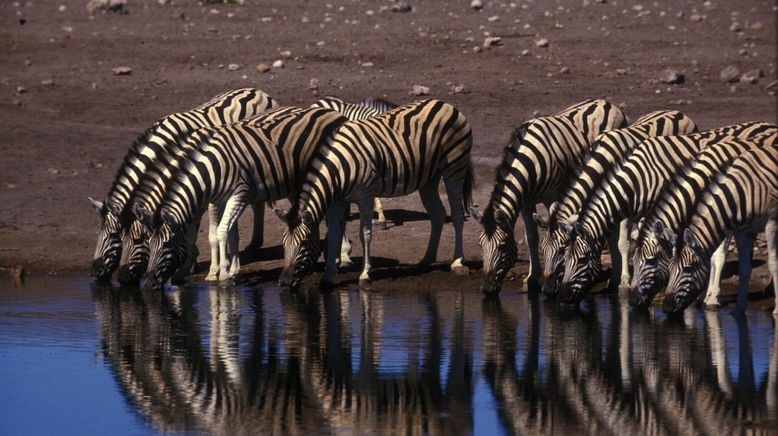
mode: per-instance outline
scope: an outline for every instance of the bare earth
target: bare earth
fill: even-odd
[[[161,116],[193,107],[224,90],[247,86],[260,87],[283,104],[308,106],[319,96],[336,95],[351,101],[377,95],[401,104],[416,98],[408,94],[415,84],[429,87],[431,96],[451,102],[467,115],[475,131],[474,159],[479,180],[474,202],[484,207],[491,189],[492,171],[513,128],[534,114],[549,114],[584,99],[602,97],[622,106],[630,119],[657,109],[678,109],[690,115],[703,129],[750,120],[778,121],[776,105],[776,0],[640,1],[629,0],[485,1],[481,11],[470,8],[470,1],[410,1],[411,12],[392,12],[397,3],[386,0],[270,1],[247,0],[247,4],[205,4],[184,0],[162,5],[155,0],[129,0],[126,14],[98,12],[91,18],[83,0],[19,0],[0,3],[0,268],[22,265],[33,274],[87,273],[94,247],[95,215],[85,198],[103,198],[131,141]],[[428,227],[418,196],[386,200],[388,215],[397,225],[374,236],[376,288],[445,286],[475,290],[480,275],[477,271],[465,278],[451,276],[442,262],[437,271],[423,274],[412,266],[425,249]],[[245,259],[242,278],[250,283],[275,281],[280,263],[280,222],[267,213],[266,249],[259,259]],[[480,269],[479,226],[472,219],[466,223],[466,255],[471,266]],[[758,69],[765,75],[755,83],[722,83],[720,71],[731,64],[742,73]],[[765,248],[757,248],[753,290],[761,290],[768,281]],[[506,291],[521,289],[520,277],[526,270],[526,246],[521,245],[515,281],[506,283]],[[453,229],[446,225],[438,259],[449,259],[453,249]],[[681,85],[660,82],[665,69],[677,70],[686,77]],[[281,59],[285,67],[260,74],[255,66]],[[483,49],[486,36],[501,37],[501,45]],[[113,75],[113,67],[131,67],[131,75]],[[354,284],[356,273],[341,274],[342,284]],[[207,253],[207,239],[200,237],[201,253]],[[547,39],[548,47],[538,47],[539,39]],[[348,229],[356,241],[356,223]],[[728,274],[729,288],[738,279]]]

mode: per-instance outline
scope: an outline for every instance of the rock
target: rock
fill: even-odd
[[[126,6],[126,0],[91,0],[87,3],[86,8],[90,15],[92,15],[96,12],[114,12],[122,14],[128,13]]]
[[[52,79],[46,79],[41,81],[41,85],[46,86],[54,86],[55,83],[54,82]]]
[[[265,73],[271,70],[271,66],[265,63],[261,63],[256,66],[256,70],[261,73]]]
[[[756,84],[759,80],[764,75],[761,69],[755,69],[747,72],[743,74],[740,78],[740,83],[745,83]]]
[[[115,75],[131,75],[132,71],[132,69],[128,67],[122,66],[120,67],[116,67],[111,69],[112,73]]]
[[[453,85],[451,89],[452,93],[455,94],[463,93],[465,90],[465,88],[463,84],[459,84],[457,85]]]
[[[526,56],[530,55],[530,51],[527,49],[525,49],[521,51],[520,56]]]
[[[422,96],[429,95],[430,91],[429,87],[424,86],[420,85],[413,85],[412,89],[409,93],[409,95],[418,96]]]
[[[472,9],[477,10],[481,10],[483,7],[483,2],[480,0],[472,0],[470,6]]]
[[[622,76],[627,74],[627,69],[623,68],[619,68],[615,70],[616,75]]]
[[[559,74],[569,74],[570,70],[568,67],[563,67],[559,69]]]
[[[764,28],[764,24],[761,22],[755,22],[749,26],[751,30],[760,30]]]
[[[536,48],[537,47],[547,47],[549,46],[549,42],[546,38],[542,38],[540,39],[535,41]]]
[[[284,66],[284,62],[281,60],[277,60],[272,63],[272,68],[276,68],[276,69],[285,67]]]
[[[232,63],[228,65],[228,70],[233,71],[235,71],[239,69],[240,67],[240,65],[233,63]]]
[[[692,14],[689,19],[694,22],[696,22],[698,23],[704,20],[704,16],[697,14]]]
[[[685,80],[684,75],[680,72],[676,70],[666,69],[660,74],[659,80],[664,83],[671,84],[682,84]]]
[[[399,1],[401,2],[396,3],[391,7],[391,11],[394,12],[409,12],[413,9],[412,8],[409,4],[403,1]]]
[[[769,91],[778,89],[778,80],[775,80],[765,86],[765,90]]]
[[[280,55],[282,59],[291,59],[292,57],[292,52],[288,50],[284,50],[284,51],[279,52],[279,56]]]
[[[27,88],[23,86],[17,86],[16,91],[17,95],[18,94],[26,93],[27,92]]]
[[[729,30],[733,32],[739,32],[743,31],[743,27],[741,23],[737,22],[732,22],[732,23],[730,26]]]
[[[486,37],[483,43],[483,47],[486,48],[490,48],[496,46],[502,45],[502,39],[499,37]]]
[[[737,82],[740,74],[740,71],[734,65],[730,65],[721,70],[720,75],[720,79],[722,82],[729,83]]]

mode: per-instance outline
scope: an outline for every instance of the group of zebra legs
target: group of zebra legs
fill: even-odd
[[[211,266],[207,279],[230,280],[239,272],[237,220],[247,206],[255,207],[254,248],[262,243],[263,204],[289,198],[293,202],[290,212],[275,211],[287,223],[283,241],[286,263],[279,283],[291,288],[312,271],[320,252],[318,226],[326,218],[328,223],[326,265],[321,285],[331,287],[338,263],[347,263],[347,241],[344,237],[345,214],[350,203],[358,205],[364,262],[359,282],[369,282],[372,217],[375,209],[384,223],[378,198],[419,193],[433,225],[423,264],[434,262],[445,215],[437,189],[441,178],[446,186],[456,235],[453,271],[464,273],[462,227],[474,184],[471,159],[472,131],[465,117],[453,106],[431,98],[399,107],[375,98],[352,105],[335,98],[324,98],[309,108],[277,107],[276,102],[261,90],[246,88],[225,93],[192,110],[170,115],[156,122],[130,149],[104,202],[91,201],[101,216],[92,274],[105,281],[122,262],[119,281],[136,284],[148,269],[150,280],[160,286],[170,279],[179,280],[189,272],[197,255],[194,245],[201,216],[208,210],[210,224]],[[543,281],[543,290],[565,304],[578,304],[601,273],[600,256],[605,240],[619,241],[610,249],[618,284],[631,286],[635,305],[647,305],[662,286],[668,285],[665,311],[680,312],[698,297],[710,273],[712,253],[729,234],[736,234],[741,262],[741,286],[737,309],[744,309],[753,233],[767,229],[770,272],[775,283],[778,268],[775,252],[777,204],[776,149],[777,126],[767,123],[745,123],[697,133],[697,126],[679,111],[655,111],[628,125],[623,112],[605,100],[587,100],[554,115],[529,119],[513,133],[497,169],[494,188],[485,212],[471,211],[484,228],[479,241],[484,255],[484,293],[494,294],[519,257],[513,229],[520,214],[524,222],[530,254],[529,283]],[[626,220],[640,222],[631,284],[627,264]],[[548,220],[533,213],[537,202],[551,206]],[[542,247],[545,269],[541,278],[538,246]],[[537,224],[549,230],[540,242]]]

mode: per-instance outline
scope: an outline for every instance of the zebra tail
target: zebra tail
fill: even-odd
[[[473,167],[472,160],[469,160],[466,171],[463,186],[463,204],[465,213],[467,214],[472,204],[472,194],[475,187],[475,176]]]

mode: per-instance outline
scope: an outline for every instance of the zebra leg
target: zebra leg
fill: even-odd
[[[377,222],[380,227],[384,230],[388,229],[388,227],[381,200],[377,196],[374,200],[374,208],[378,216]]]
[[[250,241],[246,248],[247,251],[254,251],[258,250],[263,246],[264,238],[264,225],[265,203],[252,203],[253,219],[253,227],[252,236]]]
[[[526,241],[528,246],[529,256],[529,270],[528,274],[523,281],[528,284],[528,288],[534,285],[539,285],[540,269],[539,249],[538,248],[539,238],[537,226],[532,214],[535,213],[536,209],[535,205],[528,205],[522,209],[521,213],[524,224]]]
[[[612,282],[616,284],[616,274],[619,274],[618,279],[618,289],[625,289],[629,287],[630,280],[629,265],[627,261],[629,254],[630,243],[629,236],[631,227],[629,220],[625,219],[619,223],[618,232],[618,238],[616,244],[616,250],[611,250],[612,270]],[[618,258],[618,262],[613,262],[616,255]]]
[[[773,312],[774,317],[778,317],[778,218],[772,218],[774,219],[769,219],[766,225],[765,232],[767,242],[768,258],[768,267],[772,280],[773,289],[775,296],[775,306]],[[775,340],[778,341],[778,334]]]
[[[369,273],[371,267],[370,258],[370,247],[372,232],[372,221],[374,202],[372,199],[358,201],[358,205],[360,217],[360,238],[362,243],[364,260],[363,269],[359,277],[359,285],[369,284],[371,281]]]
[[[452,272],[458,275],[464,275],[469,274],[469,268],[463,264],[464,259],[463,244],[464,209],[463,186],[463,182],[445,178],[444,182],[449,203],[451,217],[455,233],[455,239],[454,258],[450,267]],[[434,190],[437,192],[437,185]],[[444,220],[446,215],[443,215]]]
[[[736,234],[735,237],[739,260],[738,265],[739,284],[737,300],[735,308],[730,312],[733,314],[741,314],[745,311],[748,295],[748,288],[752,267],[753,246],[757,235],[752,233],[750,234]]]
[[[346,234],[345,230],[346,224],[346,216],[351,214],[350,213],[351,206],[349,202],[346,206],[344,213],[344,217],[341,223],[341,230],[343,235],[341,245],[339,257],[336,261],[336,265],[341,268],[345,268],[350,267],[353,263],[352,259],[350,258],[350,254],[352,250],[352,245]]]
[[[199,253],[196,246],[196,242],[202,217],[201,215],[194,223],[190,224],[187,233],[186,248],[187,246],[186,257],[182,265],[177,270],[171,278],[171,284],[178,284],[185,283],[185,279],[186,275],[193,271]]]
[[[343,236],[344,225],[343,224],[345,212],[348,204],[344,202],[338,202],[331,205],[327,210],[326,216],[327,222],[327,254],[325,258],[325,271],[320,281],[320,288],[325,289],[331,289],[334,285],[334,277],[337,272],[337,264],[338,256],[341,251],[341,247]]]
[[[431,226],[430,235],[427,249],[424,256],[420,262],[420,266],[428,266],[436,261],[439,242],[445,219],[445,212],[442,205],[438,190],[439,179],[434,179],[419,189],[419,194],[424,207],[430,216]]]
[[[705,298],[703,303],[705,307],[715,307],[719,306],[720,285],[721,276],[724,264],[726,260],[726,248],[727,248],[732,237],[727,237],[722,243],[714,252],[711,257],[711,264],[709,280]]]
[[[228,253],[227,248],[231,232],[236,224],[238,219],[245,209],[248,204],[243,193],[236,193],[229,198],[224,207],[224,211],[217,229],[219,254],[219,281],[225,281],[233,278],[239,272],[239,266],[237,245],[234,245],[232,251]],[[237,268],[230,268],[232,262],[238,262]]]
[[[205,279],[207,281],[217,281],[218,279],[220,258],[219,259],[218,234],[217,236],[218,226],[223,212],[222,208],[214,204],[209,204],[208,207],[209,231],[208,236],[210,251],[210,265],[208,274]]]
[[[240,267],[240,258],[239,254],[240,250],[239,243],[240,237],[237,222],[230,228],[228,239],[228,255],[230,259],[229,277],[235,277],[239,273]]]

